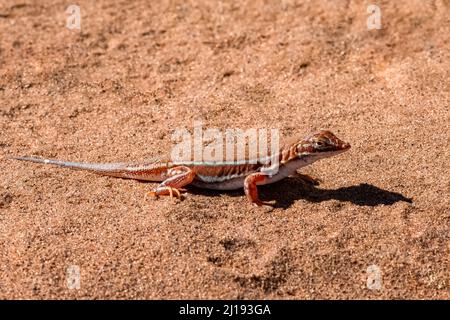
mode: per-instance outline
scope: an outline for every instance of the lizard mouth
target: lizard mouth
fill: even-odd
[[[351,147],[352,146],[348,143],[345,143],[345,142],[341,144],[340,149],[344,151],[350,149]]]

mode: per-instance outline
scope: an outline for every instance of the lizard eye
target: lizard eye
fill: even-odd
[[[316,144],[317,147],[324,147],[325,145],[326,144],[322,141],[317,141]]]

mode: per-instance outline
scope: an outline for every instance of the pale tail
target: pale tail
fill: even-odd
[[[72,162],[57,160],[48,159],[33,157],[22,157],[10,157],[10,159],[46,164],[49,164],[72,169],[85,170],[105,175],[108,175],[122,177],[124,176],[124,171],[126,171],[127,167],[124,163],[90,163]]]

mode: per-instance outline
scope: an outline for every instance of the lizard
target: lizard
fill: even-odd
[[[274,183],[297,173],[298,169],[309,165],[319,160],[340,154],[351,148],[350,144],[341,140],[328,130],[321,130],[302,138],[295,136],[289,138],[285,144],[281,146],[277,152],[271,156],[278,160],[276,171],[269,171],[270,164],[259,159],[255,161],[236,161],[231,163],[227,162],[197,162],[189,161],[173,162],[167,158],[160,158],[156,160],[133,164],[121,163],[94,163],[72,162],[34,157],[21,156],[9,157],[12,159],[54,165],[73,169],[84,170],[102,175],[146,181],[160,182],[161,183],[148,193],[153,196],[157,197],[166,195],[172,197],[181,198],[181,192],[187,191],[184,187],[188,185],[215,190],[232,190],[244,188],[245,195],[254,206],[273,206],[269,203],[259,199],[257,186]]]

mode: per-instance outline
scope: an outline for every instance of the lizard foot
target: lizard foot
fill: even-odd
[[[272,203],[264,201],[258,200],[257,201],[253,201],[252,204],[255,207],[263,209],[268,212],[272,211],[274,209],[274,205]]]
[[[160,196],[164,196],[167,195],[171,197],[169,198],[176,198],[181,200],[182,198],[181,192],[185,192],[187,190],[183,189],[178,189],[173,187],[167,186],[163,187],[160,187],[148,192],[148,195],[157,198]]]

